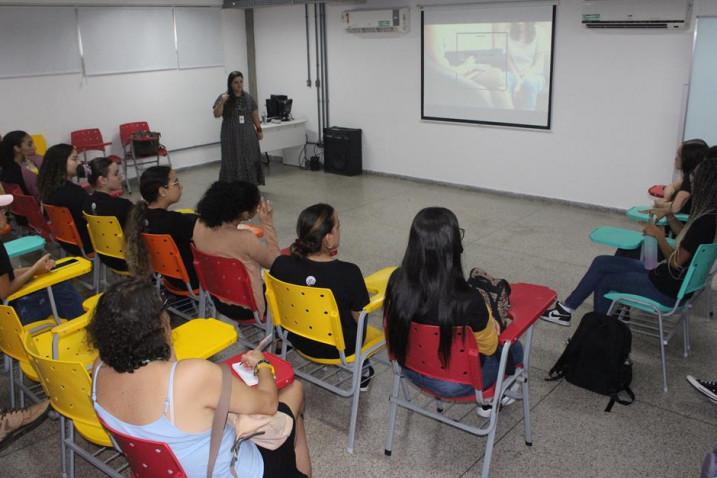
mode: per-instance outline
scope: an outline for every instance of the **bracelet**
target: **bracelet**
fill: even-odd
[[[273,377],[275,378],[275,371],[274,367],[268,360],[264,359],[258,361],[254,368],[254,376],[258,375],[258,373],[262,368],[266,368],[270,369],[271,372]]]

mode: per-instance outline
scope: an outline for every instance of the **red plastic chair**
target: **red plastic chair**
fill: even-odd
[[[30,227],[47,241],[53,240],[53,236],[50,228],[44,216],[36,199],[32,196],[21,194],[14,194],[14,200],[10,210],[16,215],[24,217],[28,222]]]
[[[146,156],[139,156],[135,154],[132,139],[132,134],[142,131],[151,131],[148,122],[144,121],[127,123],[119,125],[120,133],[120,139],[124,154],[124,173],[127,189],[131,194],[131,189],[127,173],[128,167],[128,162],[131,161],[135,170],[136,178],[139,179],[143,167],[149,165],[159,165],[160,158],[165,157],[169,166],[171,166],[171,161],[168,150],[165,146],[160,144],[156,155]]]
[[[171,235],[167,234],[155,234],[143,233],[141,235],[149,254],[150,262],[154,273],[161,276],[162,280],[158,277],[157,284],[162,286],[168,291],[174,295],[187,298],[196,316],[199,312],[198,306],[200,301],[200,289],[193,289],[189,275],[180,253]],[[186,289],[180,289],[173,285],[167,278],[178,280],[185,284]],[[172,308],[179,315],[189,318],[184,310]]]
[[[401,366],[393,359],[394,379],[390,400],[389,427],[384,454],[391,456],[398,407],[400,406],[478,436],[488,436],[482,470],[482,477],[487,478],[489,474],[501,400],[504,396],[523,401],[523,416],[525,441],[528,446],[532,446],[532,434],[530,424],[530,413],[528,375],[533,326],[543,311],[555,301],[556,293],[547,287],[528,284],[512,284],[511,289],[511,313],[513,320],[500,336],[500,362],[498,377],[504,377],[490,388],[483,390],[483,381],[478,348],[470,328],[457,327],[452,345],[450,364],[446,367],[442,366],[438,354],[440,328],[436,326],[413,323],[409,332],[408,348],[405,363],[406,367],[423,375],[443,380],[472,386],[475,392],[463,397],[451,398],[442,397],[422,389],[426,393],[439,401],[463,403],[473,403],[477,407],[489,399],[492,406],[489,418],[479,426],[461,422],[469,414],[460,414],[461,419],[454,419],[436,409],[434,400],[422,407],[418,400],[413,400],[403,384],[411,382],[403,377]],[[516,365],[515,373],[509,376],[505,375],[510,347],[524,335],[524,363]],[[522,395],[514,395],[506,391],[516,383],[521,385]]]
[[[137,438],[126,435],[111,428],[102,420],[98,416],[99,421],[111,436],[117,448],[121,450],[130,465],[132,478],[152,478],[161,477],[188,478],[175,455],[167,443],[159,442]]]
[[[237,259],[218,256],[205,253],[199,250],[192,243],[193,264],[201,287],[200,316],[206,317],[206,306],[209,296],[213,296],[225,303],[238,305],[252,311],[255,319],[236,321],[243,325],[253,325],[262,330],[263,335],[244,339],[240,337],[238,341],[248,346],[253,347],[262,339],[273,334],[273,326],[270,320],[260,317],[253,292],[250,276],[242,262]]]
[[[100,284],[100,266],[99,257],[94,253],[86,254],[85,247],[69,208],[45,204],[43,206],[49,219],[48,226],[56,242],[60,243],[61,246],[70,246],[66,251],[74,255],[77,248],[83,257],[92,261],[93,273],[93,279],[91,284],[85,284],[96,292],[99,292]]]
[[[92,151],[100,152],[104,157],[106,154],[106,147],[111,146],[112,142],[105,142],[101,132],[98,128],[92,128],[88,129],[78,130],[70,132],[71,143],[79,153],[83,154],[85,162],[87,159],[87,152]],[[121,157],[114,155],[107,156],[117,162],[121,161]]]
[[[14,183],[0,182],[1,185],[6,194],[10,194],[15,195],[20,194],[24,194],[21,187],[19,185]]]

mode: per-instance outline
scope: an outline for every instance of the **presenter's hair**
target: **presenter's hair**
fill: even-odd
[[[140,178],[140,193],[143,199],[138,201],[132,209],[125,227],[126,258],[130,273],[134,276],[140,278],[149,278],[152,272],[148,253],[141,235],[146,229],[148,220],[147,216],[148,204],[156,201],[159,196],[159,189],[168,185],[171,168],[167,166],[153,166],[144,171]]]
[[[463,250],[457,218],[452,211],[441,207],[429,207],[418,212],[411,225],[407,248],[400,267],[391,276],[386,293],[384,309],[388,347],[399,363],[403,364],[407,354],[410,325],[414,318],[436,313],[440,329],[439,348],[437,352],[443,365],[449,364],[455,318],[465,314],[473,292],[464,276],[461,259]]]
[[[0,144],[0,166],[3,168],[11,167],[15,164],[14,159],[15,153],[14,148],[19,147],[28,135],[25,131],[18,130],[9,132],[2,138],[2,142]]]
[[[97,183],[100,177],[108,177],[109,173],[109,168],[113,162],[110,158],[104,157],[98,157],[90,161],[89,165],[90,169],[90,173],[88,178],[88,182],[93,186],[97,186]]]
[[[230,223],[239,219],[244,212],[254,213],[259,205],[261,198],[258,187],[250,182],[235,180],[237,181],[217,181],[210,186],[197,205],[197,212],[201,221],[210,228],[218,227],[226,223]]]
[[[321,251],[323,238],[332,231],[336,223],[336,217],[334,207],[324,203],[319,203],[308,207],[301,212],[298,218],[296,229],[297,237],[290,248],[292,255],[304,257]]]
[[[239,71],[233,71],[229,73],[227,80],[227,92],[229,97],[223,109],[223,117],[225,118],[229,117],[234,110],[234,108],[237,98],[234,92],[232,87],[232,83],[234,79],[238,77],[244,79],[243,74]]]
[[[50,147],[45,154],[39,173],[37,183],[40,194],[43,201],[48,201],[52,194],[63,185],[67,179],[67,161],[75,149],[72,145],[62,143]]]

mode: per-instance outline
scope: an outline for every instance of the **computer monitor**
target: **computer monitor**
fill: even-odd
[[[269,99],[266,100],[266,109],[268,118],[275,118],[283,120],[287,120],[290,119],[293,100],[288,98],[286,95],[271,95]]]

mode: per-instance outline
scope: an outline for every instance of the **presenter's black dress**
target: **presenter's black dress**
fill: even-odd
[[[261,163],[261,154],[258,140],[252,118],[252,113],[257,110],[257,105],[254,99],[244,91],[243,94],[237,97],[232,108],[230,101],[225,102],[221,130],[221,163],[219,181],[243,180],[258,185],[265,184]],[[215,105],[221,100],[221,96],[215,101]]]

